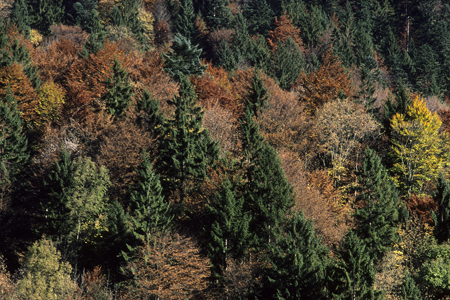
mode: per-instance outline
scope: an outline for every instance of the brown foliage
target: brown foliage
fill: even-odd
[[[406,204],[412,215],[416,216],[421,222],[426,223],[430,225],[434,225],[430,212],[431,210],[436,211],[438,207],[437,203],[433,199],[430,195],[421,195],[413,194],[406,200]]]
[[[107,299],[112,299],[112,295],[107,288],[107,281],[105,277],[102,273],[101,266],[95,266],[94,270],[86,272],[82,277],[81,286],[82,299],[88,300]]]
[[[209,268],[209,260],[201,256],[197,245],[192,237],[184,236],[177,233],[156,233],[151,236],[149,241],[139,248],[134,261],[130,262],[125,268],[133,275],[134,281],[133,286],[128,287],[127,297],[130,299],[145,299],[151,297],[156,297],[159,299],[199,299],[201,294],[207,287],[207,279],[210,273]]]
[[[10,87],[18,103],[18,107],[22,113],[22,117],[25,122],[30,123],[38,120],[38,116],[34,109],[38,102],[37,94],[33,88],[29,79],[23,72],[22,66],[14,62],[11,66],[5,66],[0,68],[0,98],[3,98],[7,93],[8,86]]]
[[[236,100],[236,103],[238,110],[240,116],[243,112],[243,105],[248,94],[248,92],[251,86],[251,81],[254,75],[254,72],[252,68],[246,69],[239,69],[233,72],[231,79],[231,91]],[[263,80],[268,77],[263,75],[262,78]]]
[[[77,26],[68,26],[60,24],[59,25],[53,24],[55,25],[50,26],[50,28],[52,35],[52,39],[57,41],[63,39],[67,40],[73,43],[77,47],[81,47],[83,43],[87,38],[88,34],[79,27]]]
[[[14,299],[12,298],[15,294],[15,285],[9,273],[6,269],[6,267],[2,256],[0,256],[0,298],[3,299]]]
[[[300,51],[304,52],[305,50],[303,46],[303,42],[300,37],[300,29],[296,28],[293,24],[291,19],[289,15],[286,13],[279,17],[275,17],[274,30],[270,31],[267,37],[267,42],[272,53],[275,53],[279,42],[285,42],[288,38],[292,38],[292,39],[299,47]]]
[[[207,40],[211,48],[213,53],[215,53],[219,50],[220,44],[223,40],[227,42],[228,43],[230,43],[234,34],[234,30],[230,29],[218,29],[209,33]]]
[[[333,50],[331,47],[324,55],[322,64],[316,72],[312,71],[308,74],[302,73],[293,86],[294,89],[299,91],[300,96],[300,100],[304,102],[308,107],[308,109],[312,114],[325,103],[336,98],[341,89],[347,96],[350,96],[351,86],[351,81],[350,76],[346,73],[344,68],[337,55],[333,54]]]
[[[280,157],[282,161],[282,166],[285,172],[286,177],[293,186],[295,194],[295,203],[293,209],[294,212],[303,211],[305,217],[313,219],[316,232],[323,238],[323,242],[329,246],[337,246],[340,242],[347,229],[346,223],[349,217],[349,211],[346,206],[342,205],[340,196],[338,191],[333,188],[333,182],[324,171],[319,171],[310,175],[310,181],[296,152],[280,151]]]
[[[450,133],[450,109],[440,109],[442,110],[438,110],[437,112],[442,122],[441,129],[448,133]]]

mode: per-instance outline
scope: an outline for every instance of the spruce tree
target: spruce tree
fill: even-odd
[[[247,58],[249,54],[250,40],[250,36],[249,34],[247,22],[242,13],[238,13],[235,17],[233,23],[234,32],[232,40],[232,44],[236,55],[236,61],[239,62],[243,58]]]
[[[139,18],[140,0],[122,0],[120,3],[116,4],[112,11],[111,16],[112,22],[114,26],[125,26],[129,28],[133,33],[141,44],[142,45],[146,46],[148,42],[144,34],[144,30],[142,22]]]
[[[25,37],[28,38],[30,37],[30,32],[31,18],[28,11],[28,6],[26,0],[16,0],[13,5],[10,18],[10,22],[17,25],[17,27],[20,33],[24,34]]]
[[[237,63],[236,56],[232,49],[228,46],[228,43],[224,40],[223,39],[219,46],[219,49],[217,53],[217,66],[221,66],[222,67],[229,72],[233,71],[236,67]]]
[[[332,269],[331,282],[331,291],[333,295],[333,299],[352,300],[379,299],[381,295],[375,291],[374,287],[375,279],[375,274],[374,263],[365,243],[357,237],[357,235],[351,230],[344,238],[343,244],[336,254],[336,258],[335,265]]]
[[[155,166],[157,171],[161,176],[161,185],[165,196],[177,195],[177,207],[181,213],[185,212],[185,200],[190,193],[196,191],[206,178],[206,167],[214,162],[218,157],[218,147],[210,138],[207,130],[202,128],[203,111],[201,106],[197,105],[197,97],[191,84],[185,76],[181,76],[179,95],[174,97],[169,103],[175,107],[174,115],[164,125],[164,132],[162,137],[159,142],[159,148],[160,154]]]
[[[374,96],[375,90],[375,82],[380,81],[381,79],[380,71],[377,68],[377,63],[371,55],[365,58],[360,66],[360,75],[361,79],[360,92],[359,91],[360,97],[360,101],[365,105],[367,112],[374,116],[374,106],[376,99]]]
[[[236,193],[236,186],[227,179],[222,184],[222,188],[216,193],[214,199],[207,206],[208,214],[211,220],[214,220],[211,225],[205,231],[208,236],[209,243],[207,249],[212,265],[212,271],[213,277],[218,278],[221,276],[223,271],[227,269],[227,264],[228,258],[242,259],[245,252],[248,248],[252,238],[249,229],[251,217],[249,213],[245,211],[245,206],[244,198]]]
[[[258,117],[259,112],[266,106],[270,97],[269,91],[261,78],[260,72],[255,69],[254,74],[251,81],[250,89],[245,100],[245,105],[244,109],[250,110],[252,114],[256,117]]]
[[[196,33],[195,23],[196,15],[194,9],[193,0],[180,0],[178,8],[177,6],[177,11],[174,17],[174,32],[179,34],[185,37],[192,42],[195,41],[196,36],[197,32]]]
[[[87,58],[91,54],[95,54],[104,47],[104,43],[106,38],[106,34],[104,30],[104,26],[101,24],[101,20],[99,14],[96,10],[92,10],[91,15],[92,13],[92,26],[88,28],[90,29],[90,34],[88,40],[84,44],[80,54],[81,58]]]
[[[163,114],[159,108],[159,103],[160,103],[157,99],[153,98],[150,92],[145,89],[140,99],[136,104],[136,111],[142,115],[138,119],[138,123],[149,131],[155,138],[159,138],[163,131],[164,123],[166,122],[165,118]]]
[[[402,287],[401,294],[402,300],[418,300],[422,299],[420,290],[416,284],[416,283],[409,273],[408,272],[405,276],[404,282]]]
[[[392,136],[391,135],[391,120],[394,115],[398,113],[401,114],[406,115],[407,109],[411,104],[412,106],[412,101],[410,96],[404,83],[400,80],[397,84],[395,94],[395,101],[392,101],[389,97],[386,103],[383,107],[384,113],[382,124],[385,130],[388,137]]]
[[[399,238],[398,233],[398,225],[402,217],[406,216],[406,210],[399,200],[399,194],[395,186],[386,169],[383,165],[380,158],[373,149],[367,148],[365,153],[366,157],[364,161],[362,173],[359,179],[360,184],[363,189],[359,199],[365,207],[357,208],[354,214],[354,218],[357,225],[356,230],[357,234],[366,245],[367,251],[375,261],[379,260],[387,250],[388,251]]]
[[[249,43],[248,58],[254,68],[261,69],[267,74],[269,74],[271,70],[270,71],[271,61],[271,53],[268,47],[267,42],[263,35],[258,35],[257,39],[251,39]]]
[[[439,243],[442,243],[448,241],[450,237],[450,184],[441,172],[437,181],[436,188],[436,192],[433,197],[435,201],[438,205],[437,212],[431,211],[431,215],[434,222],[434,235]]]
[[[277,49],[274,55],[274,68],[273,72],[274,76],[278,81],[281,88],[288,90],[290,89],[291,85],[299,76],[303,69],[304,65],[304,61],[303,56],[298,46],[292,39],[293,38],[288,38],[283,44],[280,40]]]
[[[17,107],[17,104],[13,94],[9,86],[8,85],[7,94],[0,102],[0,162],[2,169],[7,170],[8,176],[14,176],[28,160],[29,156],[27,145],[28,145],[27,139],[23,130],[23,125],[20,112]]]
[[[326,271],[328,264],[328,250],[321,244],[320,240],[314,232],[313,224],[311,219],[307,220],[304,216],[302,212],[296,213],[287,221],[285,230],[276,237],[276,242],[270,246],[268,255],[269,267],[265,271],[262,291],[258,298],[263,299],[325,299],[324,290],[326,275]]]
[[[97,10],[98,2],[99,1],[93,0],[82,0],[75,3],[74,2],[73,9],[74,9],[76,13],[75,20],[76,24],[82,28],[83,29],[88,31],[89,33],[92,28],[93,24],[93,10]]]
[[[206,70],[207,66],[201,64],[200,57],[202,50],[195,46],[185,37],[179,34],[176,34],[173,40],[172,46],[168,53],[163,53],[162,55],[165,60],[165,70],[179,82],[184,75],[194,75],[201,76],[205,70]]]
[[[250,2],[246,5],[244,9],[243,14],[247,21],[249,32],[252,34],[261,34],[265,36],[267,35],[271,28],[275,15],[271,8],[268,4],[266,0],[255,0]]]
[[[105,101],[107,109],[111,115],[118,119],[122,117],[125,111],[131,103],[131,99],[133,95],[132,91],[132,87],[129,81],[128,77],[128,73],[121,65],[119,61],[115,58],[113,63],[111,77],[106,80],[106,88],[107,92],[102,96],[103,101]]]
[[[35,1],[29,1],[30,14],[33,18],[33,22],[32,27],[37,29],[46,36],[51,34],[50,26],[54,24],[61,23],[63,19],[64,13],[64,9],[63,0],[37,0]]]
[[[207,6],[208,8],[206,16],[206,19],[210,25],[211,28],[216,29],[220,29],[227,28],[230,26],[232,19],[232,15],[231,10],[228,6],[229,4],[229,0],[207,0],[208,4]]]

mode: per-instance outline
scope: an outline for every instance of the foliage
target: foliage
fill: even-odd
[[[42,125],[48,122],[57,122],[60,117],[62,112],[62,108],[65,102],[65,94],[63,89],[59,86],[52,82],[45,82],[37,91],[39,102],[36,107],[36,112],[39,117],[40,124],[34,124],[37,125]]]
[[[303,42],[300,37],[300,29],[296,28],[293,24],[291,19],[289,15],[285,14],[279,17],[275,17],[274,30],[270,31],[267,37],[267,41],[272,53],[276,53],[279,42],[280,41],[284,43],[289,37],[295,42],[302,53],[304,52]]]
[[[448,241],[450,237],[449,219],[450,215],[450,201],[450,185],[447,180],[441,172],[437,180],[436,192],[433,198],[438,204],[437,211],[431,211],[431,215],[434,222],[434,234],[438,242],[441,243]]]
[[[275,77],[278,81],[281,88],[289,90],[304,68],[304,59],[302,54],[298,45],[292,38],[288,37],[284,43],[281,38],[278,42],[278,45],[273,57],[274,63],[274,67],[272,71]]]

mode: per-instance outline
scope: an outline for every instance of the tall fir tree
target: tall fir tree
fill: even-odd
[[[233,17],[232,16],[231,10],[228,6],[230,5],[229,0],[207,0],[208,4],[207,6],[208,8],[206,15],[205,13],[206,19],[212,29],[220,29],[229,28]]]
[[[164,122],[165,124],[166,120],[163,114],[160,110],[160,103],[158,99],[153,98],[150,92],[145,90],[137,103],[135,108],[137,112],[141,114],[138,118],[137,122],[146,129],[151,132],[152,136],[158,139],[163,132]]]
[[[314,231],[314,227],[311,219],[307,220],[304,216],[302,212],[294,214],[291,218],[286,221],[286,227],[282,233],[277,236],[277,240],[274,244],[270,246],[268,255],[269,267],[265,271],[263,282],[263,287],[258,299],[325,299],[325,282],[327,273],[328,261],[328,250],[320,241]]]
[[[248,29],[247,21],[244,17],[242,13],[238,13],[234,18],[233,23],[234,33],[232,39],[232,44],[234,48],[234,51],[237,55],[236,61],[238,62],[242,59],[247,57],[249,53],[250,41],[250,37]]]
[[[367,246],[367,251],[376,263],[399,239],[398,232],[399,221],[407,215],[406,210],[399,200],[399,193],[396,188],[386,169],[383,165],[380,158],[373,149],[367,148],[365,153],[366,157],[364,161],[362,173],[359,179],[360,184],[363,189],[359,199],[364,206],[361,208],[357,208],[354,214],[354,218],[357,226],[356,231],[358,235]]]
[[[271,63],[271,53],[268,46],[266,39],[262,35],[258,35],[257,37],[250,40],[249,45],[248,54],[248,58],[254,68],[261,69],[267,74],[269,74],[271,70],[270,71]]]
[[[168,53],[163,53],[162,55],[165,60],[165,70],[173,77],[178,81],[182,80],[185,75],[195,75],[202,76],[207,67],[201,63],[200,57],[202,50],[197,47],[198,46],[192,44],[187,38],[179,34],[176,34],[173,40],[172,46]]]
[[[330,289],[334,299],[347,300],[381,299],[380,292],[375,291],[374,287],[375,281],[375,274],[374,263],[369,251],[366,251],[367,245],[361,240],[357,236],[352,230],[344,238],[343,244],[336,254],[336,259],[335,264],[332,269]]]
[[[252,78],[249,91],[246,98],[244,109],[249,109],[256,118],[262,109],[268,104],[268,100],[270,97],[269,91],[261,77],[259,70],[255,69],[254,74]]]
[[[394,115],[398,113],[405,115],[408,107],[412,104],[412,100],[406,87],[406,86],[401,79],[397,84],[395,91],[395,101],[389,98],[387,100],[383,107],[384,113],[382,120],[382,124],[386,133],[388,137],[391,137],[391,120]]]
[[[75,19],[75,23],[83,29],[88,31],[89,33],[93,26],[93,10],[97,10],[98,5],[98,1],[92,0],[82,0],[78,1],[73,4],[73,9],[76,13]]]
[[[113,7],[111,14],[111,19],[114,26],[125,26],[129,28],[133,33],[142,46],[146,47],[148,42],[144,34],[144,30],[142,22],[139,17],[139,11],[141,3],[139,0],[122,0]]]
[[[121,65],[119,61],[115,57],[111,71],[111,77],[106,80],[106,93],[102,97],[103,101],[105,101],[107,109],[111,115],[118,119],[124,115],[125,111],[129,106],[133,97],[132,88],[128,78],[128,73]]]
[[[252,34],[261,34],[265,36],[267,35],[271,28],[275,15],[270,6],[266,0],[255,0],[248,3],[245,7],[242,15],[246,18],[248,25],[249,32]]]
[[[179,95],[174,97],[169,103],[175,107],[174,115],[164,125],[164,132],[162,137],[159,142],[159,148],[160,154],[155,166],[157,171],[161,176],[161,185],[163,189],[163,193],[166,197],[175,196],[177,208],[182,215],[185,211],[186,206],[185,202],[189,194],[197,190],[204,181],[206,177],[206,170],[207,166],[212,164],[218,157],[218,146],[210,139],[208,131],[202,127],[203,111],[202,107],[197,104],[197,97],[191,84],[185,76],[181,76]]]
[[[53,24],[62,23],[64,14],[64,9],[63,0],[34,0],[29,2],[30,14],[33,18],[32,27],[37,29],[45,35],[49,35],[51,32],[50,28]]]
[[[0,102],[0,162],[2,169],[7,170],[9,177],[11,177],[17,174],[21,168],[29,159],[28,144],[24,130],[20,112],[17,106],[17,103],[9,86],[8,85],[7,94]]]
[[[11,13],[10,20],[11,23],[16,24],[19,31],[21,33],[27,38],[30,38],[30,33],[31,17],[29,14],[28,5],[26,1],[24,0],[16,0],[18,1],[14,1],[14,2]]]
[[[372,56],[369,56],[365,58],[360,66],[360,72],[359,72],[361,80],[359,95],[360,94],[359,100],[363,103],[366,108],[367,112],[374,116],[374,106],[376,99],[374,96],[376,90],[375,85],[376,82],[381,80],[380,72],[378,69],[378,64]]]
[[[224,40],[222,40],[219,46],[219,48],[217,52],[217,66],[221,66],[222,67],[229,72],[231,72],[235,70],[237,63],[237,56],[229,46],[227,42]]]
[[[83,45],[80,55],[83,58],[87,58],[91,54],[95,54],[104,47],[104,43],[106,38],[106,34],[104,30],[104,26],[102,24],[99,14],[96,10],[91,10],[92,18],[92,26],[88,28],[90,29],[90,34],[88,39]]]
[[[436,212],[431,211],[431,215],[434,222],[434,235],[439,243],[442,243],[448,241],[450,237],[450,184],[443,174],[444,173],[440,173],[437,182],[436,187],[436,191],[433,197],[435,201],[438,205]]]
[[[194,9],[193,0],[181,0],[177,7],[177,11],[174,17],[174,32],[179,34],[185,37],[192,42],[194,42],[197,34],[195,26],[195,22],[196,16]]]
[[[302,71],[304,67],[304,59],[302,54],[297,44],[293,40],[292,38],[288,38],[284,43],[280,41],[279,43],[273,59],[274,61],[274,68],[273,72],[274,76],[278,81],[281,88],[288,90],[290,89],[293,82],[298,78]]]

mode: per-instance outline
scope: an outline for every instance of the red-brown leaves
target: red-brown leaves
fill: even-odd
[[[267,38],[267,42],[270,48],[272,53],[275,53],[279,42],[284,42],[290,37],[298,46],[303,53],[305,50],[303,47],[303,42],[300,37],[300,29],[296,28],[293,24],[288,14],[285,14],[279,17],[275,17],[274,25],[275,29],[269,32]]]

